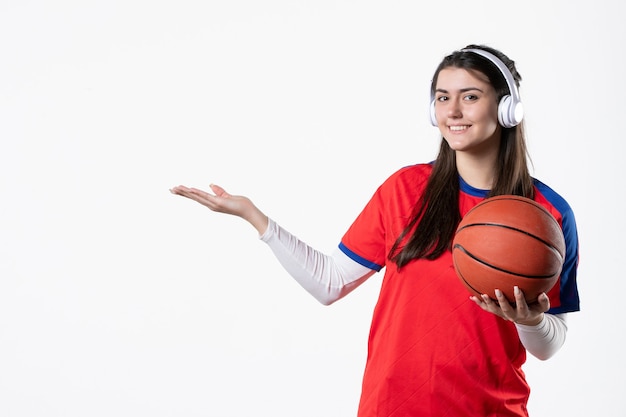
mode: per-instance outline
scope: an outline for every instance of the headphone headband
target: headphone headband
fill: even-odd
[[[521,101],[515,80],[512,74],[508,68],[503,61],[493,54],[485,50],[479,49],[471,49],[462,49],[461,52],[470,52],[484,57],[491,61],[500,71],[504,77],[508,87],[510,94],[514,101],[519,102]]]

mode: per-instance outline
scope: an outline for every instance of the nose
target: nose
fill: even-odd
[[[449,100],[447,104],[448,104],[447,109],[447,116],[450,118],[458,118],[462,117],[462,113],[460,103],[456,100]]]

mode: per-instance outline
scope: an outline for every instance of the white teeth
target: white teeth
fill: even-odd
[[[450,130],[455,131],[460,131],[464,130],[468,128],[467,126],[449,126]]]

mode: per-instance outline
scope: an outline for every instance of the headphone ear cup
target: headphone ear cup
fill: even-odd
[[[505,95],[507,96],[502,97],[498,106],[498,120],[501,126],[507,128],[514,127],[517,123],[513,122],[510,117],[513,103],[510,95]]]
[[[499,104],[498,109],[498,118],[500,125],[506,128],[511,128],[517,126],[522,120],[524,115],[523,106],[522,102],[516,101],[509,95],[502,98]]]
[[[438,126],[435,110],[435,99],[431,100],[429,111],[430,115],[430,120],[432,125],[434,126]]]

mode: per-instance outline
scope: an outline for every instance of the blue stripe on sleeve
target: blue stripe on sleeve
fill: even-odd
[[[384,267],[379,265],[364,258],[354,253],[341,242],[339,243],[339,249],[350,258],[361,265],[378,272]]]

